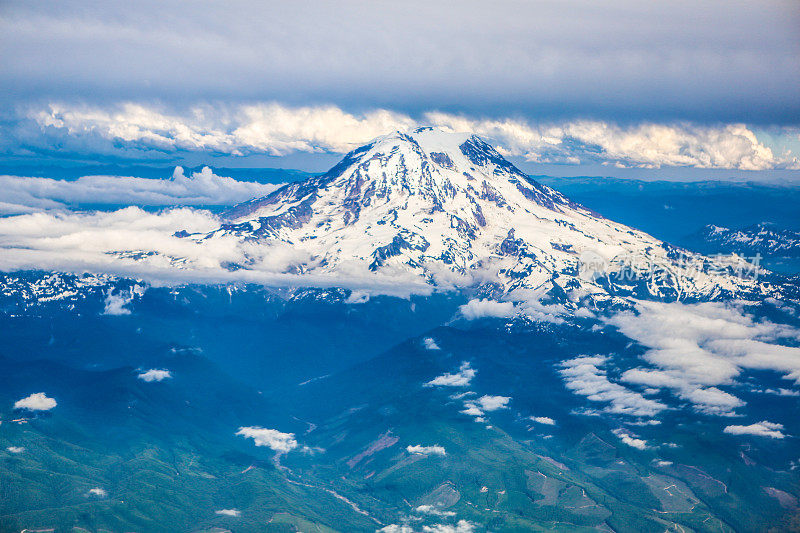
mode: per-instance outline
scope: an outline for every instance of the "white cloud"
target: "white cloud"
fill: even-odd
[[[24,447],[14,446],[10,446],[6,448],[8,452],[14,454],[19,454],[24,452],[25,448]]]
[[[549,417],[537,416],[532,416],[528,418],[534,422],[539,424],[550,425],[556,425],[556,424],[555,420]]]
[[[118,205],[170,206],[175,205],[231,205],[269,194],[281,185],[239,181],[233,178],[217,176],[207,167],[186,177],[182,167],[176,167],[170,179],[154,179],[125,176],[94,175],[81,177],[76,180],[65,180],[36,177],[0,176],[0,210],[0,214],[18,214],[38,210],[62,209],[68,206],[93,205],[99,204]]]
[[[146,371],[139,373],[137,377],[142,380],[146,382],[159,382],[168,379],[172,378],[171,371],[164,369],[150,369]]]
[[[425,348],[425,349],[430,350],[442,350],[441,349],[433,338],[429,337],[427,337],[423,339],[423,344]]]
[[[743,406],[744,402],[738,398],[715,387],[699,388],[681,393],[681,397],[690,401],[702,412],[709,414],[716,414],[726,416],[733,416],[735,408]]]
[[[465,361],[461,363],[458,372],[453,374],[447,373],[436,377],[424,385],[428,386],[440,386],[461,387],[468,386],[476,374],[476,370],[471,368],[470,363]]]
[[[688,166],[702,168],[727,168],[745,170],[761,170],[779,167],[797,168],[800,163],[795,156],[776,155],[745,125],[701,126],[689,124],[667,124],[645,123],[623,126],[608,122],[583,120],[566,122],[533,124],[522,120],[500,119],[496,120],[472,119],[440,113],[430,113],[426,116],[431,123],[461,131],[470,131],[497,140],[501,153],[523,157],[530,161],[545,163],[559,163],[598,162],[623,166],[651,168]]]
[[[762,393],[778,395],[779,396],[796,397],[800,396],[800,391],[785,388],[773,389],[765,389]]]
[[[103,498],[107,497],[107,491],[102,488],[97,487],[90,489],[88,492],[89,495],[92,496],[99,498]]]
[[[381,109],[355,115],[331,105],[311,107],[289,107],[274,103],[260,103],[236,106],[196,107],[186,114],[164,112],[145,105],[128,102],[109,109],[83,106],[71,106],[54,103],[45,108],[32,111],[29,117],[42,127],[62,130],[73,136],[95,134],[110,140],[117,140],[164,150],[212,151],[218,153],[236,155],[248,153],[262,153],[279,156],[294,152],[347,152],[376,137],[397,130],[409,130],[418,124],[407,115]]]
[[[483,417],[484,413],[508,408],[508,404],[511,399],[510,397],[500,396],[485,395],[473,400],[464,400],[464,408],[460,413],[476,417],[476,421],[481,422],[486,421]]]
[[[466,520],[459,520],[456,525],[442,524],[427,525],[422,526],[421,530],[416,530],[408,525],[404,525],[392,524],[379,529],[377,533],[470,533],[474,533],[476,526],[475,524]],[[431,506],[419,506],[418,510],[421,508],[426,509],[430,508],[431,512],[424,510],[418,512],[426,512],[440,516],[453,516],[450,512],[435,511]]]
[[[507,408],[508,404],[511,399],[510,397],[498,396],[485,395],[477,399],[477,402],[482,410],[489,412]]]
[[[800,383],[800,348],[776,344],[784,340],[795,341],[800,337],[798,330],[765,320],[757,320],[731,304],[713,303],[686,304],[676,303],[637,302],[636,312],[624,312],[607,319],[607,323],[616,326],[623,334],[647,347],[643,360],[656,368],[632,368],[622,373],[622,380],[628,383],[672,390],[679,398],[691,402],[696,410],[704,413],[729,416],[735,413],[735,409],[746,404],[740,399],[718,387],[735,384],[738,376],[745,370],[771,370],[782,374],[784,378]]]
[[[536,122],[510,118],[482,119],[439,112],[425,112],[418,118],[382,108],[354,115],[332,105],[291,107],[275,103],[260,103],[235,106],[198,106],[185,113],[169,112],[130,102],[109,108],[74,106],[54,103],[45,108],[33,109],[27,116],[47,131],[62,131],[74,138],[92,134],[105,139],[158,150],[208,151],[236,155],[255,153],[283,155],[293,152],[346,152],[378,136],[397,130],[407,130],[423,125],[432,125],[476,133],[496,141],[501,152],[541,163],[602,163],[625,167],[690,167],[759,170],[775,168],[798,168],[800,161],[792,154],[776,154],[744,124],[705,126],[686,123],[643,123],[624,125],[595,120]]]
[[[639,438],[629,433],[622,429],[617,429],[612,431],[623,443],[636,449],[643,450],[648,448],[646,441]]]
[[[57,404],[56,400],[47,396],[42,392],[38,392],[15,402],[14,407],[16,409],[25,409],[33,411],[43,411],[53,409]]]
[[[415,512],[419,513],[445,517],[451,517],[456,515],[456,513],[452,511],[445,511],[441,510],[437,507],[432,505],[421,505],[414,508]]]
[[[236,434],[244,437],[253,439],[256,446],[260,446],[268,447],[277,452],[288,452],[297,447],[298,444],[293,433],[285,433],[272,429],[268,429],[256,426],[254,427],[240,427]]]
[[[345,300],[345,304],[363,304],[368,302],[370,298],[369,292],[353,290],[348,296]]]
[[[406,448],[409,453],[415,454],[430,455],[436,455],[445,456],[446,454],[444,447],[437,445],[428,446],[418,445],[410,445]]]
[[[232,133],[235,143],[251,150],[279,155],[295,151],[316,151],[347,152],[365,143],[374,138],[392,131],[413,129],[418,123],[406,115],[382,109],[371,111],[358,115],[348,113],[335,106],[326,106],[289,108],[275,103],[244,106],[239,111],[241,115],[241,122]]]
[[[511,302],[500,302],[487,299],[472,299],[466,304],[459,306],[459,313],[467,320],[475,320],[481,318],[506,318],[516,315],[515,305]]]
[[[471,402],[465,402],[465,409],[462,410],[461,413],[471,416],[482,417],[483,412],[475,403]]]
[[[784,428],[782,424],[765,421],[761,421],[747,426],[741,425],[731,425],[724,428],[724,433],[735,435],[752,435],[779,439],[783,439],[786,435],[782,431]]]
[[[564,323],[563,315],[569,314],[567,308],[560,304],[544,304],[540,301],[541,295],[534,296],[525,298],[517,304],[518,310],[526,316],[536,321],[558,324]],[[584,314],[576,312],[573,316],[578,316]],[[516,292],[521,295],[521,291]]]
[[[646,398],[641,394],[609,380],[606,372],[602,367],[608,362],[608,358],[601,356],[582,356],[562,362],[560,372],[565,381],[566,387],[579,395],[586,396],[589,401],[607,403],[606,411],[613,413],[642,417],[651,417],[664,410],[666,406],[657,401]]]
[[[414,533],[413,528],[407,525],[390,524],[376,531],[379,533]]]
[[[130,315],[131,311],[124,307],[133,301],[133,293],[114,294],[109,290],[104,303],[104,309],[103,314],[115,316]]]
[[[459,520],[456,525],[437,524],[429,526],[423,526],[422,531],[425,533],[472,533],[475,531],[476,525],[473,523],[466,520]]]
[[[215,514],[225,516],[233,517],[237,517],[241,516],[241,512],[239,510],[235,509],[221,509],[215,511]]]

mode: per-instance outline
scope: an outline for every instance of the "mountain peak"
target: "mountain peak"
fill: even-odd
[[[492,145],[474,134],[455,132],[448,129],[433,127],[421,127],[409,132],[397,131],[377,138],[366,145],[348,154],[345,159],[354,154],[361,153],[365,150],[373,150],[385,154],[406,150],[417,153],[423,161],[435,164],[444,169],[463,173],[474,172],[477,167],[490,170],[490,174],[507,174],[522,177],[527,176],[503,157]]]
[[[343,191],[342,203],[351,214],[345,216],[348,221],[354,220],[362,208],[387,203],[411,196],[430,202],[433,209],[441,209],[462,192],[481,211],[474,198],[483,198],[507,204],[497,189],[498,184],[502,187],[509,186],[530,201],[550,210],[559,210],[561,206],[579,207],[555,191],[534,181],[508,161],[491,145],[476,135],[454,132],[432,127],[424,127],[408,132],[397,131],[377,138],[345,155],[343,159],[322,176],[300,184],[292,184],[266,197],[255,199],[235,207],[224,214],[230,221],[239,222],[271,212],[270,205],[289,197],[308,196],[321,190],[332,191],[337,188]]]
[[[736,291],[742,283],[729,277],[711,276],[675,264],[675,249],[641,232],[607,220],[525,175],[488,143],[474,135],[422,127],[414,131],[390,133],[352,151],[324,175],[288,185],[267,196],[238,205],[224,214],[229,222],[205,238],[233,235],[251,242],[288,244],[298,259],[286,266],[286,272],[360,276],[383,275],[393,279],[414,279],[435,286],[492,285],[489,290],[507,293],[519,289],[608,296],[619,291],[674,299]],[[609,278],[631,270],[644,272],[642,279],[614,281]],[[600,272],[585,269],[586,257],[604,266]]]

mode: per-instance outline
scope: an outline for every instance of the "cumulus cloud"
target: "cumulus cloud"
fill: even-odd
[[[208,166],[187,176],[182,167],[176,167],[171,177],[167,179],[155,179],[124,176],[84,176],[74,180],[66,180],[37,177],[0,176],[0,214],[20,214],[38,210],[60,209],[86,205],[132,205],[149,206],[204,205],[210,206],[231,205],[268,194],[277,189],[280,185],[240,181],[228,177],[216,176]]]
[[[635,436],[622,429],[617,429],[612,431],[623,443],[627,445],[635,448],[641,450],[647,449],[648,446],[646,441]]]
[[[142,380],[146,382],[159,382],[168,379],[172,378],[171,371],[164,369],[149,369],[149,370],[139,373],[137,377]]]
[[[223,106],[213,107],[206,105],[193,108],[186,114],[165,112],[146,105],[127,102],[110,109],[84,106],[72,106],[54,103],[45,108],[32,110],[27,116],[43,128],[62,130],[72,136],[98,135],[103,138],[148,146],[161,150],[211,151],[222,154],[241,155],[249,153],[262,153],[278,156],[294,152],[326,152],[345,153],[378,136],[397,130],[409,130],[418,124],[409,116],[387,110],[379,109],[356,115],[332,105],[318,106],[290,107],[274,103],[258,103],[231,107]]]
[[[447,373],[437,377],[426,383],[426,386],[438,386],[461,387],[468,386],[475,375],[477,371],[471,368],[470,363],[465,361],[461,363],[458,372],[453,374]]]
[[[224,516],[233,517],[237,517],[241,516],[241,512],[239,510],[235,509],[221,509],[215,511],[215,514]]]
[[[786,436],[782,431],[784,428],[782,424],[765,421],[761,421],[747,426],[741,425],[731,425],[724,428],[724,433],[735,435],[751,435],[778,439],[782,439]]]
[[[500,396],[485,395],[478,398],[477,403],[483,411],[494,411],[507,408],[507,405],[511,399],[510,397]]]
[[[331,105],[292,107],[272,102],[233,106],[198,106],[181,115],[134,103],[124,103],[112,108],[105,108],[51,104],[45,108],[31,110],[27,116],[45,132],[64,132],[73,140],[86,136],[98,136],[111,142],[119,142],[161,150],[209,151],[234,155],[255,154],[285,155],[294,152],[323,152],[344,153],[378,136],[397,130],[405,131],[421,126],[433,125],[461,132],[472,132],[496,142],[501,153],[539,163],[578,164],[602,164],[640,168],[685,167],[760,170],[779,168],[800,168],[800,160],[790,152],[776,153],[757,137],[755,131],[742,123],[711,126],[686,123],[643,123],[622,125],[607,121],[579,120],[552,122],[534,122],[517,118],[476,118],[439,112],[427,112],[415,117],[383,108],[356,114]],[[191,196],[188,191],[197,189],[199,204],[215,190],[231,198],[241,196],[252,184],[245,185],[226,178],[216,178],[205,170],[191,182],[179,176],[168,184],[174,191],[165,194]],[[164,194],[145,179],[134,184],[140,187],[155,187],[155,191],[141,191],[146,195]],[[783,135],[790,139],[797,131],[787,131]]]
[[[484,413],[474,402],[465,402],[464,406],[465,408],[460,412],[462,413],[471,416],[477,417],[481,418]]]
[[[486,299],[472,299],[466,304],[460,306],[459,309],[461,316],[468,320],[474,320],[482,318],[506,318],[516,315],[515,305],[511,302],[502,302]]]
[[[701,168],[727,168],[745,170],[762,170],[780,167],[800,168],[800,161],[797,157],[785,154],[776,154],[758,139],[753,131],[743,124],[733,124],[715,127],[686,124],[663,124],[647,123],[625,126],[599,121],[579,121],[545,124],[532,124],[526,121],[505,119],[495,120],[473,119],[432,112],[428,117],[432,123],[461,131],[471,131],[499,142],[498,149],[505,155],[521,156],[529,161],[541,163],[602,163],[628,167],[654,168],[687,166]]]
[[[556,425],[556,424],[555,420],[549,417],[537,416],[532,416],[528,418],[534,422],[539,424],[548,425],[552,425],[550,426]]]
[[[745,370],[770,370],[780,373],[785,378],[800,384],[800,347],[777,344],[782,341],[797,340],[800,332],[792,328],[765,320],[757,320],[731,304],[713,303],[686,304],[676,303],[638,302],[635,312],[624,312],[607,319],[607,323],[617,327],[623,334],[649,348],[642,358],[653,367],[638,367],[626,370],[621,376],[624,382],[660,389],[669,389],[680,398],[690,402],[698,411],[710,414],[731,415],[745,402],[718,387],[735,384],[738,376]]]
[[[500,396],[484,395],[477,399],[464,401],[464,408],[460,413],[476,417],[476,420],[480,422],[484,421],[483,416],[486,412],[490,412],[508,408],[508,404],[511,399],[510,397]]]
[[[255,426],[251,427],[240,427],[236,434],[245,438],[249,438],[253,439],[255,445],[259,447],[268,447],[277,452],[288,452],[296,448],[298,444],[293,433],[284,433],[277,430],[264,428],[262,427]]]
[[[409,453],[415,454],[430,455],[436,455],[445,456],[446,452],[444,447],[437,445],[428,446],[418,445],[410,445],[406,448]]]
[[[99,498],[103,498],[107,497],[107,491],[102,488],[97,487],[93,488],[88,491],[88,495],[91,496]]]
[[[6,448],[9,453],[16,454],[24,453],[25,449],[24,447],[16,446],[10,446]]]
[[[434,351],[437,350],[441,350],[441,349],[433,338],[429,337],[427,337],[423,339],[423,344],[425,348],[425,349]]]
[[[582,356],[562,362],[560,372],[565,382],[566,387],[578,395],[585,396],[591,401],[605,403],[609,405],[604,409],[610,413],[623,414],[640,417],[651,417],[664,410],[666,406],[659,402],[645,397],[641,394],[631,390],[609,379],[603,367],[608,362],[608,358],[603,356]]]
[[[56,400],[47,396],[42,392],[38,392],[15,402],[14,407],[16,409],[24,409],[32,411],[45,411],[53,409],[57,404]]]

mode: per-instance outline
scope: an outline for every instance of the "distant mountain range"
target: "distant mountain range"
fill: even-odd
[[[800,257],[800,231],[779,228],[772,224],[761,223],[739,229],[733,229],[712,225],[706,226],[693,236],[700,248],[707,252],[734,253],[742,255],[751,255],[760,254],[766,257]]]

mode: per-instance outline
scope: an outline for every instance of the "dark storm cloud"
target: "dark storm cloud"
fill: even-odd
[[[92,104],[125,100],[158,100],[177,106],[203,100],[271,100],[293,105],[332,103],[353,111],[382,107],[413,114],[434,109],[490,115],[563,118],[584,117],[643,120],[741,121],[764,124],[796,124],[800,119],[800,9],[795,1],[739,2],[602,2],[393,2],[139,2],[135,4],[60,1],[31,3],[5,2],[1,8],[0,30],[2,51],[0,85],[6,104],[78,100]]]

